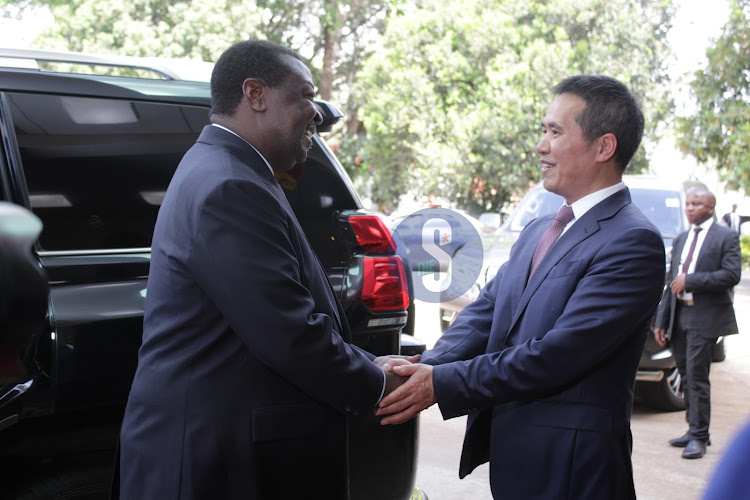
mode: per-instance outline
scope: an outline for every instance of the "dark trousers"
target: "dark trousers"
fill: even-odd
[[[717,338],[706,337],[704,331],[698,331],[690,326],[692,317],[695,314],[692,307],[681,304],[678,299],[671,341],[673,353],[681,378],[686,404],[686,419],[689,425],[689,435],[691,439],[709,440],[710,406],[710,387],[709,374],[713,349]]]

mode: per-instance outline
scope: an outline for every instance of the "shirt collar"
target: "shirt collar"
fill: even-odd
[[[593,207],[610,196],[626,187],[623,182],[619,182],[619,183],[589,194],[576,201],[570,205],[573,211],[576,220],[578,220]]]
[[[691,224],[691,230],[693,230],[698,227],[702,227],[702,230],[707,231],[713,223],[713,218],[710,218],[705,221],[699,225]]]
[[[223,126],[216,123],[212,123],[213,126],[217,127],[226,131],[236,136],[242,140],[250,146],[262,159],[269,169],[272,175],[275,173],[273,169],[263,155],[251,144],[246,140],[240,136],[235,132]]]

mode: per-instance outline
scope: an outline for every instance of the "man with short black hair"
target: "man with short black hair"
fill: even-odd
[[[492,496],[511,499],[634,499],[630,423],[635,375],[650,323],[663,288],[664,248],[660,233],[631,202],[629,191],[622,181],[623,172],[640,143],[644,120],[636,99],[620,81],[597,75],[582,75],[566,79],[554,88],[555,98],[541,124],[542,137],[537,146],[545,188],[566,198],[557,216],[542,217],[528,224],[511,250],[510,257],[473,303],[466,307],[432,349],[423,354],[423,364],[393,367],[395,372],[412,378],[382,401],[377,414],[385,416],[382,424],[401,423],[437,402],[445,419],[469,414],[459,474],[463,478],[479,464],[489,461]]]
[[[351,335],[343,310],[274,175],[305,161],[321,117],[314,101],[316,94],[310,71],[295,52],[265,41],[245,41],[228,48],[216,64],[211,81],[213,105],[211,121],[178,166],[161,205],[154,232],[144,320],[143,342],[121,432],[121,498],[136,500],[205,499],[246,500],[322,498],[348,500],[347,417],[371,414],[380,397],[401,380],[373,363],[374,357],[350,344]]]
[[[670,338],[673,353],[681,378],[686,406],[686,419],[690,429],[682,436],[669,441],[672,446],[683,448],[682,458],[695,459],[703,457],[710,442],[709,426],[710,420],[710,387],[709,374],[713,350],[718,337],[739,333],[733,306],[733,287],[739,282],[741,275],[741,256],[738,234],[732,230],[714,222],[715,196],[705,188],[697,187],[688,191],[685,210],[691,228],[674,239],[670,270],[667,280],[668,285],[654,321],[656,341],[663,347]]]

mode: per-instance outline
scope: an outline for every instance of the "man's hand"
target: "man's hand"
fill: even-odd
[[[418,362],[421,358],[420,354],[411,356],[395,355],[381,356],[374,359],[373,362],[387,372],[391,372],[394,366],[406,365]]]
[[[666,344],[667,339],[666,338],[666,330],[663,328],[655,328],[654,331],[655,340],[659,346],[664,347]]]
[[[670,284],[670,288],[672,293],[676,295],[685,291],[686,285],[686,274],[684,273],[677,276]]]
[[[382,399],[376,412],[378,416],[388,415],[381,420],[381,425],[400,424],[416,416],[418,413],[436,403],[436,398],[434,393],[432,377],[433,367],[429,365],[419,364],[394,366],[393,372],[403,377],[409,377],[407,381],[391,393]]]
[[[408,379],[408,377],[402,377],[390,371],[385,372],[385,386],[383,394],[383,400],[390,394],[404,384]]]

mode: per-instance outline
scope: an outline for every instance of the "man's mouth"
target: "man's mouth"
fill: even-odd
[[[304,135],[304,139],[306,143],[306,149],[309,151],[313,146],[313,140],[314,130],[308,129],[306,129]]]

